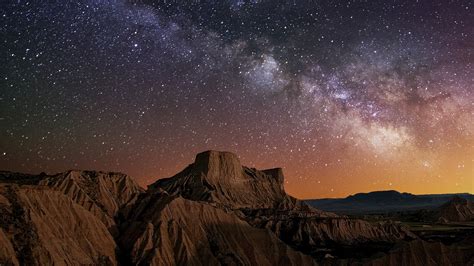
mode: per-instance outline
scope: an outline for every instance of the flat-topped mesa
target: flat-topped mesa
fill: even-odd
[[[226,183],[235,184],[243,182],[244,178],[242,166],[238,158],[235,154],[228,152],[224,152],[214,151],[210,150],[197,154],[193,167],[195,172],[200,172],[205,175],[208,182],[212,184],[217,184],[222,182]]]
[[[194,200],[205,201],[222,205],[235,209],[244,208],[273,208],[287,202],[291,201],[284,191],[283,182],[283,173],[281,168],[277,168],[260,171],[254,168],[250,168],[242,166],[236,154],[228,152],[214,151],[205,151],[197,155],[194,163],[185,168],[183,171],[172,177],[159,180],[150,186],[150,189],[160,188],[171,194],[178,194],[186,198]]]
[[[277,167],[279,168],[274,168],[263,170],[262,170],[265,174],[270,176],[274,178],[278,183],[282,185],[282,190],[283,188],[284,177],[282,168]]]

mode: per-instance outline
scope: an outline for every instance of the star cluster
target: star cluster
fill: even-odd
[[[227,150],[237,153],[245,165],[261,168],[280,166],[284,168],[286,188],[290,193],[303,198],[341,196],[362,191],[393,189],[418,193],[473,192],[474,125],[473,4],[469,1],[258,1],[254,0],[184,1],[85,0],[81,1],[8,1],[0,7],[1,54],[0,77],[0,169],[27,172],[56,172],[72,168],[120,171],[133,175],[143,186],[158,178],[170,176],[192,161],[195,154],[208,149]]]

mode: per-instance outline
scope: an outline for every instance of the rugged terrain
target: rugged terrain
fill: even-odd
[[[145,191],[125,174],[90,171],[70,171],[53,175],[31,175],[0,171],[0,264],[15,265],[39,265],[48,264],[71,265],[95,264],[102,265],[350,265],[461,265],[472,264],[474,256],[473,245],[466,239],[447,244],[425,240],[400,223],[387,220],[371,221],[338,215],[316,209],[286,194],[283,185],[284,176],[281,168],[262,170],[242,166],[237,156],[229,152],[207,151],[197,155],[195,161],[175,176],[156,181]]]
[[[455,197],[449,201],[438,208],[434,212],[434,219],[445,222],[461,222],[474,221],[474,203],[471,201],[464,198],[459,197]]]

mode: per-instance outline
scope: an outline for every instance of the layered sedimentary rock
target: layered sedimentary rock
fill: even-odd
[[[255,228],[238,218],[235,214],[226,212],[211,205],[185,199],[179,196],[172,196],[154,193],[147,195],[136,208],[120,239],[123,249],[130,255],[128,263],[144,265],[314,265],[315,261],[311,257],[291,249],[268,230]]]
[[[386,254],[364,263],[365,265],[380,266],[396,266],[400,265],[423,266],[430,266],[447,265],[451,266],[462,265],[473,265],[474,261],[474,249],[472,246],[473,237],[469,240],[471,244],[464,243],[448,246],[438,242],[429,242],[420,240],[416,240],[408,242],[404,242],[398,245]]]
[[[93,264],[112,265],[116,264],[116,250],[117,246],[112,236],[104,223],[90,212],[79,205],[59,191],[55,191],[48,188],[36,186],[0,185],[0,193],[2,197],[0,201],[0,264],[5,265],[11,264],[16,265],[44,265],[61,264],[76,265]]]
[[[410,265],[461,265],[472,262],[472,244],[450,246],[422,241],[405,228],[394,222],[373,223],[317,210],[286,194],[283,185],[283,173],[280,167],[261,171],[241,165],[236,155],[227,152],[207,151],[197,155],[195,161],[178,174],[170,178],[159,180],[144,191],[129,177],[123,174],[91,171],[70,171],[53,175],[42,174],[34,175],[0,172],[0,264],[13,265],[188,265],[364,265],[396,265],[400,262]],[[464,203],[454,202],[456,217],[464,219],[469,216]],[[453,216],[450,204],[443,213]]]
[[[38,185],[45,185],[59,190],[72,198],[77,202],[87,208],[94,204],[110,217],[115,218],[119,211],[127,205],[133,204],[137,199],[140,193],[144,191],[134,180],[125,174],[112,172],[88,171],[80,171],[74,170],[52,176],[41,180]]]
[[[207,151],[197,155],[195,162],[173,177],[159,180],[150,186],[151,189],[160,188],[171,194],[178,194],[191,200],[202,201],[232,209],[247,208],[276,208],[286,200],[290,204],[295,200],[290,198],[286,194],[283,187],[283,177],[281,169],[275,169],[260,171],[251,168],[243,167],[236,155],[228,152]]]
[[[350,219],[342,217],[334,218],[315,218],[307,217],[303,218],[289,217],[283,218],[256,218],[255,226],[272,230],[278,236],[286,242],[292,243],[305,249],[312,247],[314,248],[334,245],[335,243],[345,245],[355,245],[366,242],[394,242],[404,239],[412,239],[416,236],[400,225],[390,222],[381,222],[374,225],[359,219]]]
[[[435,211],[434,218],[439,221],[448,222],[463,222],[470,221],[474,220],[474,203],[466,199],[459,197],[454,197],[454,198],[437,209]]]
[[[53,175],[39,174],[41,175],[32,175],[4,172],[0,172],[0,183],[14,183],[22,185],[36,185],[42,187],[48,187],[54,190],[58,190],[89,211],[99,218],[110,230],[115,231],[116,223],[115,221],[120,211],[127,211],[127,206],[131,206],[138,198],[138,197],[144,190],[131,178],[125,174],[112,172],[88,171],[71,170],[66,172]]]
[[[179,195],[185,198],[196,201],[202,201],[221,208],[232,210],[240,217],[256,227],[271,229],[277,236],[296,247],[311,245],[321,245],[327,242],[336,242],[347,243],[369,241],[395,241],[415,236],[397,224],[378,224],[374,225],[361,220],[351,219],[315,209],[296,199],[286,194],[283,187],[283,173],[281,167],[262,171],[242,166],[236,155],[227,152],[207,151],[197,155],[195,162],[173,177],[159,180],[150,186],[151,190],[159,188],[173,195]]]

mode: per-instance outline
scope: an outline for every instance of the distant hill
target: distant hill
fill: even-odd
[[[345,198],[327,199],[319,199],[307,200],[306,202],[312,206],[321,210],[345,214],[356,214],[379,213],[384,213],[398,211],[406,211],[422,209],[435,209],[446,203],[455,197],[457,197],[468,200],[474,201],[474,195],[468,193],[448,194],[440,194],[416,195],[408,193],[403,193],[393,190],[386,191],[377,191],[366,193],[358,193]]]

